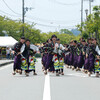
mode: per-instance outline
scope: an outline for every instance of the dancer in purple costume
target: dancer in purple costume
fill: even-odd
[[[14,45],[13,49],[15,56],[14,60],[13,71],[15,71],[11,74],[15,75],[17,73],[15,72],[22,74],[21,67],[21,59],[20,50],[22,46],[25,42],[25,37],[21,37],[20,42],[18,42]]]

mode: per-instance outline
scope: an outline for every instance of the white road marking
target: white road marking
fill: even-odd
[[[44,91],[43,94],[43,100],[51,100],[50,85],[50,75],[49,74],[45,76]]]
[[[88,77],[88,75],[86,75],[79,73],[74,73],[70,74],[65,74],[67,75],[79,77]]]
[[[88,74],[78,73],[73,73],[69,74],[66,74],[66,75],[78,77],[85,78],[89,77]],[[95,77],[95,74],[92,74],[91,77]]]
[[[8,64],[10,65],[7,65],[0,67],[0,70],[3,70],[9,67],[11,67],[12,64]]]

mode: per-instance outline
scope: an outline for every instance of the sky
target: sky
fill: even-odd
[[[81,23],[81,0],[25,0],[25,7],[32,8],[32,10],[27,11],[25,15],[25,22],[30,23],[28,24],[36,23],[35,28],[39,29],[43,32],[56,31],[60,31],[58,30],[63,29],[65,28],[70,30],[77,27],[76,26],[76,25]],[[0,15],[9,17],[10,18],[14,20],[21,20],[22,18],[22,0],[0,0]],[[89,9],[89,0],[84,0],[84,6],[83,13],[84,17],[83,20],[87,19],[86,18],[85,9]],[[96,5],[100,5],[100,0],[93,0],[95,1],[91,3],[92,7]]]

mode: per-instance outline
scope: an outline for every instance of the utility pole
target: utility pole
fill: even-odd
[[[24,18],[25,14],[24,7],[24,0],[22,0],[22,21],[24,25]],[[24,27],[23,25],[22,32],[22,36],[24,36]]]
[[[89,0],[89,5],[90,15],[91,13],[91,3],[95,1],[93,0]]]
[[[86,20],[87,22],[88,10],[88,9],[85,10],[86,16]]]
[[[35,8],[29,7],[31,8],[25,7],[24,8],[25,4],[25,2],[26,1],[22,0],[22,22],[24,26],[25,20],[25,15],[28,10],[31,10]],[[24,31],[25,33],[24,28],[24,27],[23,25],[22,32],[22,36],[24,36]]]
[[[81,30],[82,28],[83,18],[83,0],[81,0]],[[81,31],[82,34],[82,29]]]
[[[89,9],[91,15],[91,4],[92,0],[89,0]]]

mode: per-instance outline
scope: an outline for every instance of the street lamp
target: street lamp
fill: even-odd
[[[83,0],[85,1],[89,1],[89,14],[91,14],[91,3],[95,1],[93,0]]]
[[[93,0],[81,0],[81,28],[83,28],[82,21],[83,23],[83,5],[84,1],[89,1],[89,10],[91,15],[91,3],[95,1]],[[82,29],[81,32],[82,34]]]

